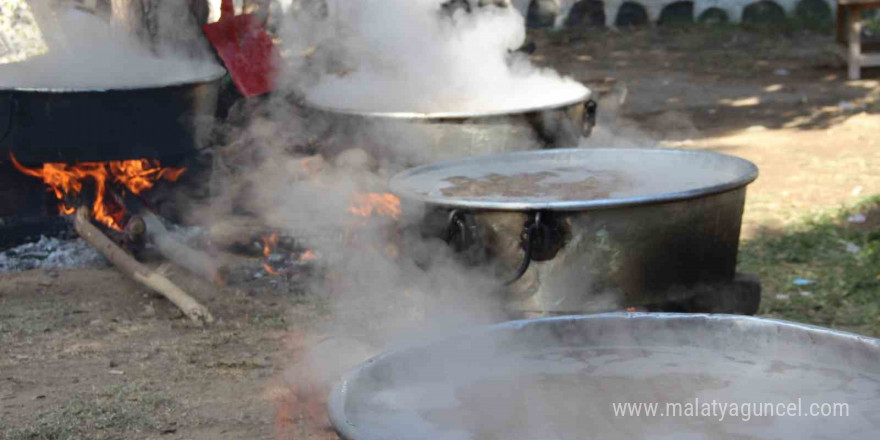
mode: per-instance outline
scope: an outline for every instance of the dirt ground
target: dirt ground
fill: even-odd
[[[111,438],[142,439],[203,439],[336,438],[330,431],[275,416],[288,393],[283,386],[283,371],[297,360],[296,346],[328,315],[319,300],[266,287],[214,287],[179,273],[172,276],[213,311],[220,321],[208,329],[192,327],[172,307],[110,268],[66,271],[38,271],[0,275],[0,438],[13,440]],[[744,238],[783,227],[809,211],[827,209],[850,203],[860,196],[880,193],[880,73],[868,71],[863,81],[845,81],[845,68],[831,55],[832,38],[818,35],[777,36],[735,30],[693,27],[677,30],[656,29],[631,32],[572,32],[531,35],[538,47],[535,59],[583,80],[601,95],[602,127],[592,142],[619,145],[653,144],[660,139],[665,146],[723,151],[750,159],[761,168],[761,176],[748,193]]]

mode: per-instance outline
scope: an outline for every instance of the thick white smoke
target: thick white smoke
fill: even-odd
[[[222,70],[216,63],[199,35],[193,35],[199,28],[186,20],[192,20],[185,2],[163,2],[153,17],[163,37],[158,41],[152,42],[140,40],[131,29],[97,13],[79,10],[65,3],[51,8],[47,2],[35,1],[30,9],[34,20],[26,25],[33,31],[28,38],[43,39],[35,43],[47,49],[44,53],[15,62],[0,65],[0,88],[52,88],[56,89],[121,88],[152,86],[191,81],[219,74]],[[187,41],[183,50],[176,43]]]
[[[551,70],[534,67],[525,55],[514,52],[526,42],[524,17],[513,7],[474,7],[470,13],[461,8],[452,12],[441,8],[439,0],[364,0],[337,7],[330,19],[334,31],[324,34],[332,38],[338,52],[343,54],[342,65],[305,90],[307,101],[326,107],[361,111],[434,113],[457,112],[512,111],[567,102],[583,97],[588,91],[584,86]]]
[[[231,141],[221,169],[228,169],[228,179],[220,186],[228,191],[207,215],[221,222],[235,211],[258,215],[263,223],[297,239],[314,251],[326,273],[311,289],[327,303],[333,314],[317,332],[350,348],[341,352],[330,343],[306,346],[299,363],[288,372],[287,379],[293,388],[326,389],[344,370],[389,346],[463,327],[506,319],[497,278],[485,268],[472,268],[460,263],[443,240],[421,237],[422,207],[404,201],[400,220],[377,216],[363,218],[350,213],[350,204],[364,193],[385,193],[387,179],[396,172],[432,156],[426,136],[417,125],[357,119],[342,122],[328,115],[294,106],[288,96],[324,90],[332,97],[353,97],[370,110],[414,110],[407,104],[436,111],[455,111],[454,105],[483,105],[497,111],[497,98],[513,96],[530,106],[548,102],[547,91],[566,89],[585,94],[583,86],[529,66],[524,58],[510,60],[509,52],[524,42],[524,19],[515,11],[489,7],[472,14],[442,15],[440,0],[369,0],[339,2],[337,12],[323,19],[321,8],[303,7],[278,29],[285,64],[274,95],[265,100],[245,102],[232,111],[244,117],[237,127],[229,127]],[[521,80],[535,89],[518,88]]]
[[[244,120],[229,128],[231,140],[220,160],[230,176],[221,186],[229,192],[216,203],[209,215],[220,221],[232,213],[247,212],[313,250],[327,274],[311,288],[333,314],[313,331],[285,378],[300,400],[320,404],[330,386],[343,372],[380,351],[453,330],[510,318],[503,310],[511,298],[500,285],[499,275],[484,267],[470,267],[462,263],[443,240],[423,237],[419,230],[424,208],[404,199],[400,220],[377,216],[362,218],[352,214],[348,207],[362,193],[385,193],[387,178],[416,162],[424,162],[434,157],[428,136],[419,125],[376,118],[338,118],[292,104],[304,95],[309,101],[329,107],[376,112],[503,112],[555,104],[583,97],[588,89],[574,81],[530,65],[525,55],[512,53],[525,42],[525,22],[517,9],[492,6],[449,14],[441,9],[442,0],[339,0],[327,10],[312,2],[297,2],[286,19],[277,18],[283,64],[274,95],[265,100],[244,102],[232,111]],[[311,417],[320,424],[326,417]]]

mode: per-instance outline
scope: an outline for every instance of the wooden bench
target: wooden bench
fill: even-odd
[[[862,20],[862,12],[868,9],[880,8],[880,0],[837,0],[837,41],[842,44],[838,53],[848,62],[848,76],[850,80],[857,80],[861,78],[861,67],[880,66],[880,52],[866,52],[861,40]]]

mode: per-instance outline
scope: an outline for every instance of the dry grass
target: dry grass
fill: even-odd
[[[3,438],[10,440],[57,440],[90,439],[118,439],[129,438],[132,434],[147,431],[155,433],[173,432],[173,426],[169,421],[177,405],[162,393],[150,389],[143,385],[126,385],[112,388],[103,392],[76,396],[57,408],[40,412],[32,425],[0,432]]]

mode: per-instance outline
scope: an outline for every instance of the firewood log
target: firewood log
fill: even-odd
[[[165,228],[160,219],[147,210],[143,210],[137,218],[143,221],[145,228],[145,236],[148,242],[154,245],[161,255],[170,261],[184,268],[193,273],[218,285],[223,285],[224,281],[220,265],[211,257],[205,253],[187,246],[179,241]]]
[[[114,243],[96,227],[90,221],[90,209],[86,206],[82,206],[77,210],[74,220],[74,228],[81,237],[100,253],[106,257],[115,267],[134,280],[162,295],[174,304],[192,321],[200,324],[213,322],[214,318],[208,310],[170,280],[161,274],[148,268],[140,263]]]

